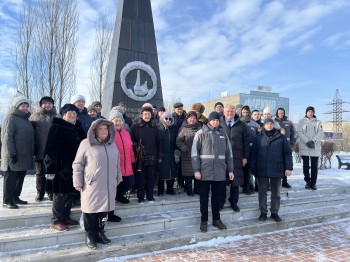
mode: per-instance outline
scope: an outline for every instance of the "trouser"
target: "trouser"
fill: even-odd
[[[132,176],[123,176],[123,181],[117,186],[117,190],[116,199],[123,197],[128,191],[132,189],[135,184],[135,179],[134,175],[130,175]]]
[[[41,195],[39,196],[44,196],[45,194],[46,189],[46,185],[45,168],[42,160],[38,160],[36,161],[35,161],[36,179],[36,185],[37,193]]]
[[[153,198],[153,191],[155,179],[155,167],[153,166],[143,166],[141,171],[137,173],[137,196],[139,200],[143,200],[146,193],[146,196],[148,200],[152,200]]]
[[[53,211],[52,223],[54,224],[59,222],[62,223],[66,220],[70,218],[70,212],[72,207],[72,203],[74,198],[74,194],[70,193],[55,193],[53,194],[52,213]]]
[[[226,182],[224,181],[203,181],[202,179],[201,183],[200,192],[200,201],[201,221],[203,222],[207,222],[208,220],[208,210],[209,194],[211,188],[211,197],[212,215],[212,219],[215,220],[220,220],[220,202],[222,193],[226,186]]]
[[[186,191],[188,195],[192,195],[193,194],[192,181],[195,178],[192,176],[184,176],[184,184]]]
[[[177,174],[178,187],[181,188],[179,187],[184,187],[185,185],[184,186],[185,181],[185,177],[182,175],[182,171],[181,160],[180,162],[176,164]]]
[[[84,228],[87,233],[92,235],[95,236],[97,232],[103,232],[105,224],[108,218],[108,212],[99,212],[97,213],[83,213]]]
[[[3,191],[3,203],[12,203],[14,198],[18,198],[21,194],[22,189],[24,180],[26,173],[26,171],[13,171],[9,169],[9,170],[4,172]]]
[[[166,193],[169,194],[173,194],[174,192],[174,187],[173,189],[174,185],[175,179],[169,179],[171,180],[166,180],[167,188]],[[164,180],[161,180],[161,178],[158,182],[158,195],[164,194]]]
[[[271,192],[271,207],[270,209],[271,213],[278,213],[280,206],[280,194],[281,178],[280,178],[279,178],[257,177],[258,183],[259,193],[258,191],[259,197],[259,206],[261,213],[268,213],[267,204],[267,198],[268,186],[270,182]]]
[[[230,194],[229,201],[231,206],[232,208],[232,206],[237,204],[239,199],[239,186],[233,186],[231,181],[230,190]]]
[[[317,181],[318,169],[318,159],[320,158],[316,157],[302,156],[303,162],[303,166],[304,180],[306,183],[310,183],[311,185],[315,185]],[[310,177],[310,158],[311,160],[311,180]]]
[[[250,169],[248,163],[244,166],[243,165],[244,182],[243,188],[245,189],[249,189],[253,190],[254,188],[254,184],[252,176],[250,173]]]

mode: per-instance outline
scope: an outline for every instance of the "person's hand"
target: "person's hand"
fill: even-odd
[[[18,159],[16,153],[14,153],[10,155],[10,161],[13,165],[14,164],[16,163]]]
[[[285,176],[291,176],[292,175],[292,171],[290,170],[285,170]]]
[[[234,178],[234,173],[233,172],[229,172],[229,179],[232,181]]]
[[[81,186],[76,186],[75,189],[80,192],[82,192],[83,187]]]
[[[244,158],[242,160],[242,166],[245,166],[247,164],[247,160],[248,159]]]
[[[200,172],[198,171],[194,173],[195,177],[197,180],[201,180],[201,176],[202,177]]]
[[[161,164],[162,163],[162,159],[158,159],[158,164]]]
[[[315,148],[315,142],[311,140],[306,143],[306,144],[308,148],[313,149]]]

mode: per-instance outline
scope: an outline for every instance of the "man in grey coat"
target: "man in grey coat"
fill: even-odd
[[[36,183],[37,195],[35,199],[38,202],[42,201],[44,198],[46,187],[45,169],[43,164],[44,154],[46,143],[47,137],[52,124],[53,118],[57,116],[56,108],[54,106],[54,101],[50,96],[45,96],[40,99],[39,103],[39,107],[34,114],[31,115],[29,119],[31,121],[35,131],[35,155],[34,153],[35,161],[36,179]],[[47,189],[47,193],[49,194],[49,199],[52,193],[50,189]]]
[[[192,164],[194,172],[195,178],[201,181],[200,192],[200,199],[201,221],[200,230],[203,232],[207,232],[208,211],[208,203],[210,188],[212,192],[211,197],[211,201],[213,221],[213,226],[217,227],[222,230],[227,228],[220,219],[220,206],[223,192],[225,191],[226,181],[226,172],[228,172],[230,180],[234,180],[233,167],[233,159],[231,147],[229,139],[225,133],[219,125],[220,114],[214,111],[209,114],[208,123],[204,125],[195,135],[191,152]]]

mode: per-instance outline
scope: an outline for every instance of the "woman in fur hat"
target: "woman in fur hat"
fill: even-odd
[[[200,103],[196,103],[192,105],[192,110],[196,111],[197,116],[197,120],[201,125],[202,126],[206,124],[207,124],[207,119],[203,114],[205,110],[205,106],[202,104]]]

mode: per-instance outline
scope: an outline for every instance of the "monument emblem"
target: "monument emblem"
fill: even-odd
[[[128,63],[121,71],[120,75],[121,85],[122,89],[127,96],[132,99],[136,101],[147,101],[151,99],[156,94],[157,88],[157,78],[155,73],[151,66],[141,61],[134,61]],[[137,75],[135,85],[133,86],[133,90],[127,86],[126,82],[126,78],[129,73],[134,70],[137,70]],[[147,81],[145,81],[141,86],[140,75],[140,70],[145,71],[150,77],[152,81],[152,87],[153,88],[149,89]]]

